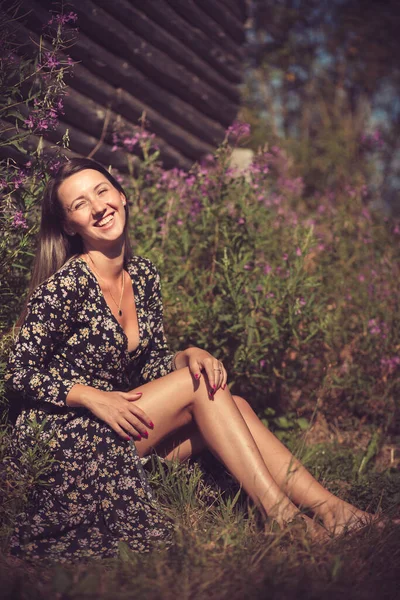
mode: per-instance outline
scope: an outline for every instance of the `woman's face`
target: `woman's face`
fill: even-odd
[[[66,214],[65,231],[70,235],[78,234],[82,238],[86,251],[108,247],[114,242],[120,241],[123,235],[126,218],[125,207],[126,199],[124,195],[115,188],[104,175],[94,169],[85,169],[67,178],[60,186],[58,192],[58,197]]]

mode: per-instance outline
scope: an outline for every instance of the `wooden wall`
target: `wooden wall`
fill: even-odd
[[[244,33],[244,25],[247,17],[246,0],[69,0],[67,9],[77,13],[79,33],[76,42],[68,52],[77,63],[72,76],[68,79],[69,93],[65,100],[65,113],[57,133],[49,136],[59,140],[62,130],[69,129],[71,151],[86,156],[96,150],[93,157],[105,164],[110,164],[123,170],[126,161],[122,153],[112,151],[112,131],[117,127],[124,129],[136,124],[144,110],[151,130],[156,135],[164,165],[168,168],[176,166],[187,168],[195,161],[213,150],[223,140],[225,129],[236,119],[240,98],[238,87],[242,80]],[[21,6],[25,14],[23,21],[25,38],[39,36],[55,3],[50,0],[23,0]]]

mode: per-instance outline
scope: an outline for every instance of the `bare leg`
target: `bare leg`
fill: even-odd
[[[247,402],[242,397],[232,396],[254,439],[266,466],[277,484],[293,502],[300,506],[311,508],[322,520],[325,526],[330,532],[338,534],[349,528],[356,527],[360,521],[371,519],[370,515],[339,499],[323,487],[273,434],[265,427]],[[200,452],[205,447],[205,443],[200,432],[195,427],[190,426],[172,436],[165,441],[157,451],[169,458],[178,458],[182,461],[192,455]]]
[[[280,488],[269,471],[249,430],[228,389],[218,391],[214,400],[210,400],[204,377],[197,383],[191,376],[189,370],[184,368],[138,388],[144,394],[137,402],[145,411],[155,424],[154,430],[149,432],[149,438],[136,443],[139,454],[143,456],[173,432],[195,421],[207,446],[225,465],[259,507],[268,515],[272,517],[281,525],[290,520],[298,513],[297,509]]]

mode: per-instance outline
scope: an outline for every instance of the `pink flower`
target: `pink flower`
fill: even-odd
[[[265,264],[263,271],[265,275],[267,275],[272,272],[273,269],[272,268],[269,264]]]
[[[35,123],[33,118],[31,114],[29,117],[29,118],[24,121],[25,125],[31,129],[33,129],[35,127]]]
[[[12,226],[17,229],[19,228],[21,229],[25,229],[29,228],[24,217],[22,211],[19,211],[15,212],[13,217]]]
[[[227,129],[227,137],[231,136],[234,141],[238,141],[240,138],[250,136],[250,125],[247,123],[236,121]]]
[[[302,252],[300,248],[301,247],[297,247],[296,251],[296,255],[299,256],[303,255],[302,254]]]

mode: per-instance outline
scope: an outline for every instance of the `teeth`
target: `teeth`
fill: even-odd
[[[113,218],[113,215],[109,215],[109,216],[96,223],[97,226],[103,226],[110,222]]]

